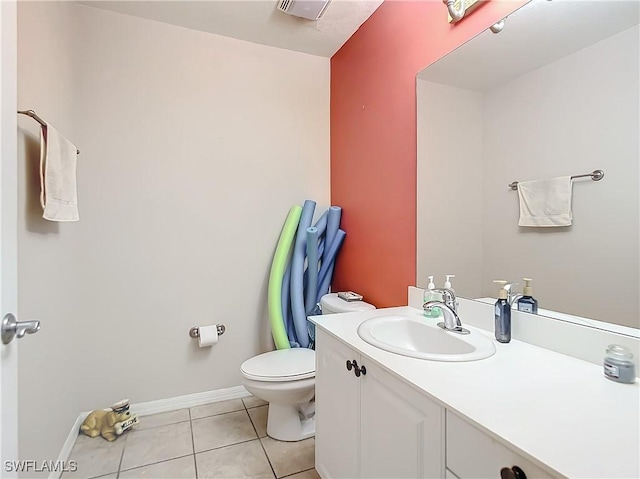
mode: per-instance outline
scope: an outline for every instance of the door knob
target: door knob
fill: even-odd
[[[1,336],[3,344],[8,344],[12,341],[14,337],[21,338],[26,334],[32,334],[37,333],[40,329],[40,321],[36,320],[26,321],[17,321],[15,317],[12,313],[8,313],[2,318],[1,331]]]

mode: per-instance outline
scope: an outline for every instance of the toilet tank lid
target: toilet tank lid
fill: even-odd
[[[338,297],[336,292],[322,296],[320,303],[323,311],[328,311],[336,313],[345,312],[354,312],[372,310],[377,309],[372,305],[363,301],[346,301]]]
[[[264,353],[247,360],[241,365],[241,371],[246,375],[258,378],[289,378],[302,379],[306,377],[312,377],[315,373],[315,351],[305,348],[291,348]]]

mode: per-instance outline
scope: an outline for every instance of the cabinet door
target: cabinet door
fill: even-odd
[[[445,475],[444,458],[444,409],[405,383],[401,381],[373,363],[369,364],[363,359],[367,372],[359,381],[361,389],[361,466],[359,478],[441,478]]]
[[[529,479],[549,478],[554,476],[480,431],[454,414],[447,412],[446,419],[447,467],[461,479],[496,479],[501,477],[500,472],[502,468],[511,468],[515,466],[519,467]]]
[[[346,367],[346,360],[356,360],[360,365],[360,356],[343,343],[317,328],[316,336],[316,469],[322,478],[359,478],[359,437],[360,417],[359,413],[360,397],[360,381],[355,377],[354,370],[348,371]]]

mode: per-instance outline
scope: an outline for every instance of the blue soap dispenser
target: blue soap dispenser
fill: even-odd
[[[538,308],[538,302],[532,295],[532,288],[530,284],[532,279],[528,278],[524,278],[525,285],[523,289],[523,295],[518,299],[517,303],[517,307],[518,311],[526,312],[530,313],[537,314]]]
[[[493,282],[501,285],[499,292],[499,295],[494,307],[495,331],[495,337],[498,342],[507,343],[511,341],[511,307],[507,299],[508,293],[504,286],[508,283],[503,280],[494,280]]]

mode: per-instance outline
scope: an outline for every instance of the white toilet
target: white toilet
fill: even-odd
[[[282,441],[298,441],[315,435],[315,351],[305,348],[293,348],[268,352],[249,359],[240,366],[243,377],[243,384],[248,391],[269,403],[267,434],[274,439]],[[334,292],[322,297],[320,303],[323,314],[362,311],[376,309],[373,305],[360,301],[348,302],[338,298]]]

